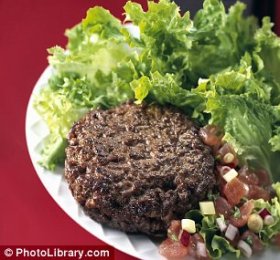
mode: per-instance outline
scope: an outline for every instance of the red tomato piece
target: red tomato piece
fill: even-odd
[[[230,218],[230,223],[235,226],[238,227],[242,227],[246,225],[249,217],[252,212],[252,211],[254,207],[254,202],[251,200],[249,200],[241,206],[240,211],[240,216],[238,217],[237,218],[232,215]]]
[[[248,199],[256,199],[254,200],[260,199],[264,199],[266,201],[270,200],[270,193],[263,188],[259,186],[255,185],[249,185],[249,188]]]
[[[242,198],[246,196],[248,192],[248,188],[247,185],[242,182],[237,178],[234,178],[234,179],[227,183],[224,188],[224,193],[228,201],[231,205],[237,205],[240,201]]]
[[[260,170],[256,172],[256,174],[258,177],[260,181],[260,184],[263,186],[268,186],[272,184],[270,177],[267,171],[263,170]]]
[[[214,202],[216,213],[219,215],[224,215],[225,218],[228,218],[232,213],[232,207],[225,198],[221,197],[217,197],[219,198],[216,198]]]
[[[235,168],[238,164],[237,154],[235,152],[231,145],[227,143],[226,143],[218,150],[217,155],[219,159],[220,157],[220,162],[224,165],[228,165],[233,168]],[[228,161],[228,158],[230,158],[232,157],[231,161]],[[231,156],[228,156],[229,155]]]
[[[222,196],[224,196],[223,191],[224,191],[224,187],[226,183],[226,182],[222,176],[227,172],[227,171],[232,168],[230,168],[226,166],[218,166],[215,173],[216,175],[217,184],[219,188],[219,191]],[[228,168],[223,168],[226,167]]]
[[[227,143],[226,143],[224,144],[223,145],[220,149],[219,148],[218,155],[220,155],[222,158],[225,154],[230,153],[235,153],[231,146]]]
[[[213,146],[220,146],[221,142],[222,136],[220,129],[216,126],[212,125],[206,125],[205,127],[201,128],[199,133],[202,140],[206,145]]]
[[[181,231],[181,221],[179,220],[172,220],[169,227],[167,231],[168,237],[172,239],[173,237],[174,239],[174,237],[178,239],[180,231]]]
[[[253,232],[249,230],[247,230],[242,234],[241,239],[247,241],[245,240],[249,240],[249,243],[252,248],[254,254],[255,253],[262,251],[264,248],[264,247],[259,237]]]
[[[180,241],[174,241],[169,238],[168,238],[162,242],[159,247],[159,252],[160,254],[168,259],[179,259],[185,257],[188,253],[188,248],[182,245]]]
[[[258,185],[259,183],[259,179],[257,175],[253,172],[248,169],[248,167],[244,166],[238,172],[238,177],[240,180],[246,184],[251,185]]]

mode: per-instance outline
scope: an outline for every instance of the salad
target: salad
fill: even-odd
[[[279,217],[280,211],[280,182],[273,184],[267,172],[263,170],[256,170],[249,169],[247,165],[240,167],[237,155],[230,144],[222,141],[224,136],[222,135],[220,129],[212,125],[208,125],[200,130],[200,134],[205,144],[211,146],[216,157],[216,173],[217,187],[215,191],[208,195],[208,201],[201,201],[198,209],[191,210],[187,212],[182,220],[172,220],[167,233],[169,237],[160,244],[160,253],[169,259],[176,259],[186,257],[189,259],[220,259],[224,254],[229,253],[233,254],[238,258],[242,255],[249,258],[255,253],[261,253],[270,242],[280,246],[280,234],[279,229],[280,221]]]
[[[56,166],[63,163],[65,158],[66,137],[73,123],[90,110],[96,108],[110,108],[130,100],[135,100],[136,104],[147,103],[157,103],[163,105],[172,105],[180,109],[199,125],[204,127],[200,132],[205,143],[211,146],[217,160],[216,174],[218,186],[207,202],[200,202],[200,209],[187,212],[184,220],[174,220],[168,230],[169,238],[160,247],[160,252],[167,257],[170,252],[186,255],[191,253],[199,257],[206,257],[218,258],[225,253],[233,253],[238,257],[242,252],[246,257],[273,240],[279,241],[280,225],[280,183],[280,136],[280,77],[278,71],[280,64],[280,40],[271,30],[273,25],[268,17],[264,18],[260,27],[254,17],[244,17],[245,4],[238,2],[227,11],[220,0],[205,0],[202,8],[191,20],[189,12],[181,13],[179,8],[175,3],[168,0],[161,0],[157,3],[149,0],[147,10],[143,10],[142,5],[128,1],[124,7],[125,17],[122,22],[100,6],[89,9],[85,18],[73,28],[66,30],[68,43],[65,49],[58,46],[49,49],[49,62],[53,69],[49,82],[36,97],[34,107],[49,127],[49,134],[45,141],[40,164],[47,169],[54,170]],[[131,34],[126,24],[134,25],[138,33]]]

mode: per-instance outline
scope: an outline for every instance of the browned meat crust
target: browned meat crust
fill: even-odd
[[[109,110],[95,110],[90,112],[72,127],[68,137],[69,145],[66,150],[65,176],[74,197],[82,206],[87,214],[96,221],[127,232],[140,232],[155,235],[164,235],[171,220],[183,217],[185,212],[193,207],[197,206],[198,201],[203,200],[209,191],[213,188],[215,180],[213,171],[214,161],[210,148],[203,144],[199,136],[197,127],[184,115],[177,110],[170,108],[155,106],[136,105],[128,103]]]

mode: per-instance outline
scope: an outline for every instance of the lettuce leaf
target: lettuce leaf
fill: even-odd
[[[183,75],[179,75],[182,70],[186,65],[186,52],[191,46],[192,40],[187,36],[192,27],[192,22],[190,19],[189,12],[187,12],[181,16],[179,7],[173,2],[166,0],[162,0],[157,3],[150,1],[148,3],[148,10],[145,12],[139,4],[128,1],[124,7],[126,18],[128,20],[139,27],[140,33],[140,40],[136,40],[132,35],[128,40],[133,47],[137,47],[140,51],[139,56],[139,62],[142,74],[149,76],[149,73],[157,71],[162,74],[169,73],[175,73],[178,82]]]
[[[121,32],[123,29],[119,20],[114,17],[106,10],[100,7],[96,7],[89,10],[85,19],[79,24],[66,32],[69,39],[67,49],[56,47],[49,49],[49,63],[55,69],[49,80],[48,85],[43,88],[40,93],[35,99],[34,106],[35,108],[47,125],[49,130],[49,136],[45,139],[42,154],[41,164],[46,168],[52,170],[58,164],[63,162],[65,153],[64,149],[66,145],[66,137],[73,123],[76,121],[89,110],[94,108],[101,107],[105,108],[117,105],[133,98],[133,92],[129,84],[138,75],[132,62],[135,57],[134,50],[130,49],[125,41],[125,37]]]
[[[206,109],[211,115],[210,123],[222,126],[225,132],[224,140],[230,143],[234,147],[236,152],[238,153],[242,164],[246,164],[256,169],[263,169],[267,170],[275,181],[280,179],[279,153],[272,152],[272,148],[269,141],[272,137],[273,115],[273,111],[274,107],[269,105],[258,102],[251,98],[245,97],[241,95],[228,95],[224,96],[217,96],[209,98],[207,102]]]
[[[276,126],[274,130],[274,136],[269,140],[269,144],[270,143],[272,147],[272,151],[280,151],[280,127],[278,126]]]
[[[203,105],[203,97],[200,95],[189,90],[184,89],[180,87],[175,78],[173,74],[168,74],[162,75],[157,71],[150,74],[150,78],[146,76],[142,76],[142,77],[131,82],[131,86],[134,91],[137,104],[141,103],[146,97],[149,102],[150,99],[153,103],[155,100],[158,104],[165,105],[171,104],[179,108],[186,113],[192,115],[193,111],[199,108],[202,103]]]
[[[272,86],[267,84],[264,79],[254,72],[254,65],[256,61],[256,57],[252,54],[246,53],[242,58],[239,65],[222,71],[213,75],[208,79],[200,81],[198,86],[192,91],[203,96],[205,104],[200,106],[200,113],[210,113],[209,119],[206,123],[216,124],[222,128],[225,133],[224,140],[228,142],[233,146],[240,158],[241,164],[246,164],[256,169],[266,169],[270,174],[271,178],[275,181],[280,179],[280,168],[278,164],[280,157],[279,148],[280,132],[278,127],[280,120],[279,106],[272,105],[273,94],[272,91]],[[261,64],[257,68],[262,69]]]
[[[48,126],[51,135],[45,141],[42,163],[45,167],[53,169],[57,163],[63,161],[65,141],[66,136],[72,124],[88,110],[99,107],[108,108],[134,98],[137,104],[144,102],[151,103],[155,102],[164,105],[172,105],[179,108],[202,125],[213,123],[223,128],[225,132],[225,140],[232,144],[236,150],[242,163],[250,165],[255,168],[265,168],[275,180],[280,179],[280,167],[277,163],[280,159],[280,77],[277,70],[280,64],[280,40],[271,30],[270,20],[266,17],[259,29],[255,18],[242,16],[246,5],[237,1],[227,13],[221,0],[205,0],[202,8],[191,21],[189,12],[181,14],[179,8],[173,1],[161,0],[157,2],[149,1],[148,8],[145,12],[139,4],[128,1],[124,6],[126,21],[130,21],[139,28],[139,36],[131,35],[118,19],[101,7],[90,8],[81,23],[66,31],[68,42],[66,49],[57,46],[49,49],[49,62],[55,70],[47,85],[36,98],[34,106]]]
[[[71,102],[69,100],[66,96],[54,91],[50,88],[44,88],[40,93],[35,99],[34,105],[38,113],[42,116],[48,127],[50,133],[44,141],[44,148],[42,154],[41,165],[49,169],[54,169],[57,164],[64,162],[64,149],[66,146],[66,134],[73,123],[83,114],[85,110],[84,108],[80,108]]]
[[[253,48],[253,37],[257,27],[255,18],[251,17],[247,18],[243,16],[245,5],[239,2],[234,5],[230,8],[229,13],[226,13],[225,8],[221,0],[206,0],[203,5],[203,9],[196,14],[194,18],[194,27],[191,36],[193,40],[192,48],[189,52],[189,58],[190,68],[186,72],[190,80],[195,84],[200,77],[206,78],[213,74],[217,73],[231,66],[238,64],[242,56]]]
[[[211,245],[210,247],[208,246],[209,250],[208,248],[210,254],[213,259],[221,259],[222,256],[226,254],[235,254],[235,257],[238,258],[240,257],[240,250],[236,249],[230,244],[228,240],[223,237],[218,235],[214,235],[211,241]],[[229,257],[229,255],[226,256]]]
[[[254,45],[254,36],[257,26],[256,19],[252,17],[247,18],[243,17],[243,12],[246,6],[240,2],[234,5],[227,14],[221,1],[217,0],[205,0],[203,7],[196,15],[193,21],[190,20],[189,13],[187,12],[181,16],[178,7],[175,3],[171,3],[167,0],[163,0],[158,3],[148,2],[148,9],[145,13],[139,4],[130,2],[125,5],[126,19],[139,26],[140,32],[140,41],[131,37],[130,43],[140,49],[139,62],[142,64],[143,72],[148,77],[150,72],[169,73],[174,74],[176,80],[182,88],[190,88],[194,87],[200,77],[207,77],[228,67],[239,63],[240,58],[243,56],[246,50],[251,50]]]
[[[256,42],[255,53],[262,60],[263,64],[263,68],[259,72],[260,76],[262,76],[267,82],[269,84],[273,87],[272,90],[272,104],[276,105],[280,103],[280,75],[278,71],[280,64],[280,40],[275,33],[272,32],[272,28],[273,24],[270,21],[270,17],[265,17],[262,22],[262,26],[256,33],[254,37]]]

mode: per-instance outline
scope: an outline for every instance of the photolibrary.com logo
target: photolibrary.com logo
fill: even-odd
[[[114,248],[107,246],[22,246],[11,246],[7,245],[1,246],[0,244],[0,260],[5,259],[10,260],[19,258],[20,259],[24,258],[29,259],[45,259],[50,258],[55,259],[59,258],[66,259],[82,259],[86,258],[90,259],[90,258],[103,260],[107,259],[108,260],[114,260]]]
[[[13,250],[9,248],[6,248],[4,251],[4,255],[7,257],[11,257],[13,254]]]

